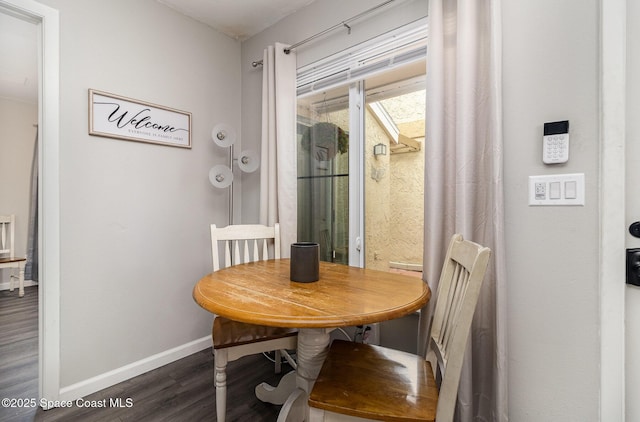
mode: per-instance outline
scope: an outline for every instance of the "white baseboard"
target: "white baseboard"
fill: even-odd
[[[205,349],[212,346],[211,336],[207,336],[174,348],[148,357],[116,369],[74,384],[60,388],[59,401],[70,401],[78,399],[111,386],[165,365]]]
[[[10,282],[8,281],[3,281],[5,282],[0,282],[0,290],[9,290],[10,288]],[[24,287],[35,286],[33,285],[38,285],[38,283],[31,280],[25,280],[24,283]],[[18,290],[18,282],[16,279],[14,282],[14,288]]]
[[[420,264],[401,262],[397,262],[391,261],[390,260],[389,265],[390,268],[407,270],[408,271],[413,271],[422,272],[423,270],[423,266],[424,265]]]

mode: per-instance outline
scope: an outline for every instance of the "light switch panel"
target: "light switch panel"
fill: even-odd
[[[569,180],[571,181],[565,181],[565,198],[570,199],[576,199],[577,197],[577,182],[573,180]]]
[[[529,206],[584,206],[584,197],[585,185],[583,172],[574,174],[543,175],[535,176],[529,176]]]
[[[549,182],[549,199],[552,200],[556,200],[561,199],[561,182],[557,181],[551,181],[553,182]]]

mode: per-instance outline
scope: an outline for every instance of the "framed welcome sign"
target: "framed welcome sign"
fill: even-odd
[[[191,149],[191,113],[149,103],[95,90],[89,89],[89,135],[101,136],[132,141],[144,142]]]

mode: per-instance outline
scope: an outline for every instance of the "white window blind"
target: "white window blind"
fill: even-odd
[[[377,37],[368,41],[298,69],[297,74],[297,96],[302,97],[318,91],[334,88],[373,76],[391,69],[425,59],[427,48],[427,22],[425,18]]]

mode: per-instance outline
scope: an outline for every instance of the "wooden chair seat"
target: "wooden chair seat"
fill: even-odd
[[[463,239],[461,235],[457,234],[451,237],[441,274],[426,358],[382,347],[337,341],[331,346],[308,401],[310,407],[309,421],[381,420],[386,421],[424,421],[453,422],[461,371],[472,320],[490,255],[490,249]]]
[[[212,331],[213,345],[214,349],[219,349],[269,340],[293,336],[297,336],[297,330],[292,328],[271,327],[244,323],[231,320],[223,317],[217,316],[214,320]]]
[[[332,344],[309,398],[309,406],[327,411],[368,419],[390,421],[435,421],[438,392],[430,363],[420,356],[372,345],[335,340]]]
[[[13,258],[8,257],[4,258],[0,258],[0,264],[3,264],[8,263],[6,264],[25,262],[26,260],[26,258],[21,258],[15,257]]]

